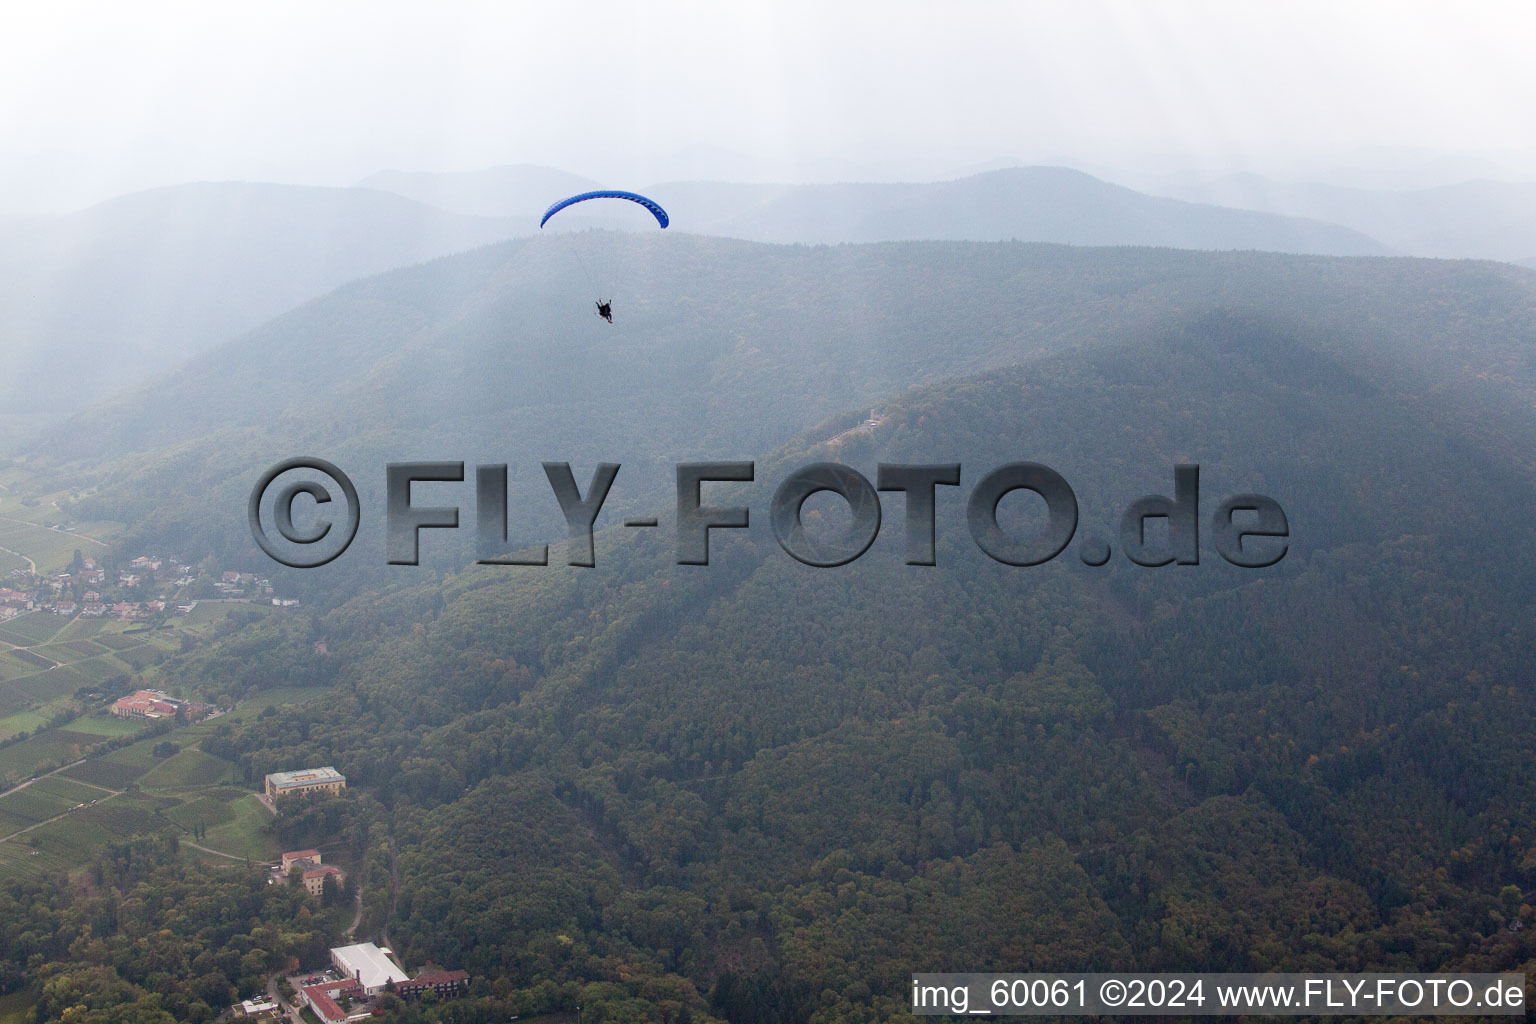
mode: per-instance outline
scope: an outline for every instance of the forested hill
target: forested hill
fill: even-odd
[[[323,719],[267,718],[209,748],[249,772],[332,763],[386,809],[402,879],[390,940],[409,957],[453,963],[521,989],[579,979],[587,1002],[622,1020],[716,1017],[734,1022],[887,1020],[901,1015],[912,970],[1533,970],[1536,875],[1532,652],[1531,409],[1507,402],[1468,406],[1466,394],[1370,347],[1251,314],[1217,313],[905,394],[886,403],[880,426],[849,434],[860,413],[833,419],[758,462],[758,482],[710,493],[712,503],[748,502],[756,529],[715,535],[711,567],[676,566],[669,531],[603,533],[594,570],[473,568],[439,584],[364,595],[305,629],[279,625],[173,661],[171,675],[230,688],[260,685],[323,636],[340,668],[340,695]],[[1200,464],[1202,551],[1199,566],[1086,568],[1072,548],[1046,567],[1012,569],[981,556],[960,520],[965,495],[986,470],[1015,459],[1037,459],[1064,474],[1079,495],[1082,526],[1117,540],[1117,511],[1144,493],[1171,493],[1175,463]],[[794,563],[763,529],[771,489],[792,468],[830,457],[873,475],[879,461],[962,462],[962,488],[939,488],[938,566],[904,566],[901,499],[888,494],[881,540],[852,566],[817,570]],[[1273,569],[1238,570],[1213,553],[1207,518],[1225,494],[1263,491],[1286,508],[1291,552]],[[489,995],[479,1005],[486,1021],[513,1004]]]
[[[412,457],[510,463],[524,540],[564,531],[537,463],[570,460],[583,475],[599,460],[624,463],[612,511],[664,502],[678,460],[750,457],[845,409],[875,406],[907,388],[1021,362],[1035,354],[1148,338],[1224,311],[1247,315],[1274,332],[1301,331],[1358,371],[1445,399],[1446,409],[1530,408],[1535,275],[1506,265],[1129,249],[1083,249],[1015,243],[903,243],[834,247],[771,246],[683,235],[598,233],[505,243],[355,283],[285,315],[137,391],[64,423],[23,456],[37,478],[78,488],[77,515],[128,523],[127,547],[218,555],[231,563],[257,559],[244,518],[246,495],[260,469],[290,454],[320,454],[355,474],[367,508],[379,510],[383,463]],[[369,514],[358,543],[337,568],[378,569],[383,516]],[[616,324],[594,317],[582,265],[600,266],[614,290]],[[433,537],[427,554],[442,553],[450,538]]]

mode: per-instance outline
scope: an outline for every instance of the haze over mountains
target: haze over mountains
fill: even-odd
[[[239,183],[198,183],[132,194],[66,216],[27,218],[0,224],[0,308],[4,309],[6,372],[0,383],[0,406],[11,412],[51,414],[72,411],[236,335],[305,300],[355,278],[527,232],[529,221],[452,214],[382,191]]]
[[[350,280],[531,231],[551,197],[598,186],[593,180],[549,168],[518,165],[460,174],[381,172],[346,190],[221,182],[175,186],[127,196],[66,216],[0,221],[0,285],[10,369],[0,395],[5,414],[44,423],[139,381]],[[834,243],[924,239],[1049,241],[1075,245],[1131,245],[1352,255],[1408,254],[1517,260],[1535,257],[1536,186],[1482,182],[1404,193],[1296,185],[1243,176],[1185,190],[1185,201],[1148,196],[1065,168],[1015,166],[947,182],[792,185],[674,182],[645,188],[673,212],[674,231],[780,243]],[[645,224],[612,211],[569,211],[561,228],[643,229]],[[40,390],[30,385],[63,359],[72,367],[69,387]]]
[[[8,373],[0,395],[5,414],[47,422],[175,364],[349,280],[531,231],[551,198],[595,186],[589,179],[546,168],[517,166],[474,173],[441,175],[382,172],[347,190],[239,183],[202,183],[135,193],[70,215],[0,221],[0,303],[4,303]],[[832,243],[912,239],[1026,240],[1085,245],[1145,245],[1205,249],[1251,249],[1348,255],[1385,254],[1387,247],[1339,226],[1150,197],[1060,168],[1014,168],[936,184],[758,185],[688,182],[656,185],[654,195],[673,211],[675,231],[777,242]],[[556,228],[640,227],[620,214],[584,210],[568,213]],[[35,388],[60,361],[71,366],[69,387]]]
[[[1477,258],[1527,262],[1536,258],[1536,183],[1480,180],[1421,189],[1395,191],[1313,183],[1288,183],[1250,174],[1224,177],[1208,183],[1183,186],[1168,193],[1191,201],[1327,221],[1360,231],[1407,255],[1443,258]]]
[[[1239,212],[1152,198],[1066,167],[1003,168],[950,181],[926,183],[744,184],[721,182],[667,182],[647,185],[641,190],[667,208],[683,231],[779,243],[829,244],[923,239],[1043,241],[1079,245],[1140,245],[1204,249],[1255,249],[1340,255],[1384,255],[1389,249],[1351,231],[1289,217],[1257,217]],[[602,187],[598,183],[538,167],[511,166],[470,174],[405,175],[390,171],[364,179],[361,186],[384,188],[459,212],[501,215],[541,213],[550,196]]]
[[[667,504],[673,464],[693,458],[749,458],[829,416],[875,405],[913,386],[1018,363],[1035,355],[1113,340],[1128,343],[1227,309],[1258,317],[1273,330],[1323,333],[1353,372],[1413,380],[1403,390],[1441,395],[1450,411],[1466,405],[1495,434],[1531,404],[1533,275],[1511,266],[1010,244],[918,242],[823,248],[784,247],[659,232],[642,235],[611,232],[578,237],[599,244],[621,290],[612,327],[594,318],[566,236],[513,241],[362,281],[307,304],[169,374],[50,430],[25,455],[31,470],[80,490],[79,516],[125,522],[133,545],[206,549],[231,560],[255,557],[242,512],[252,473],[286,455],[318,451],[357,469],[366,502],[379,509],[383,463],[411,457],[514,463],[515,539],[531,541],[563,532],[538,462],[571,461],[583,475],[600,460],[627,466],[611,500],[614,512]],[[381,517],[371,516],[349,561],[370,574],[379,568]],[[449,564],[468,556],[465,533],[428,546]]]

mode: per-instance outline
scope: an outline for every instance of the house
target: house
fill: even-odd
[[[343,980],[302,987],[299,991],[304,1001],[324,1024],[341,1024],[346,1021],[362,1020],[372,1016],[371,1009],[367,1007],[342,1008],[342,1003],[360,999],[365,995],[356,979],[348,978]]]
[[[184,701],[170,697],[160,690],[146,690],[137,691],[114,702],[110,709],[112,715],[123,718],[146,718],[151,719],[174,718],[178,710],[188,706]]]
[[[250,1017],[262,1015],[270,1015],[275,1017],[279,1005],[264,998],[242,1000],[244,1001],[231,1007],[231,1016],[239,1017],[241,1016]]]
[[[322,863],[322,856],[319,851],[310,849],[282,853],[280,859],[281,871],[285,876],[296,865],[318,865]]]
[[[95,602],[100,602],[101,598],[100,593],[94,590],[88,590],[83,595],[83,601],[88,603]]]
[[[106,605],[99,601],[92,601],[88,600],[82,605],[81,612],[82,616],[96,618],[102,617],[106,611]]]
[[[318,850],[308,849],[282,853],[280,860],[280,867],[274,870],[285,880],[295,868],[301,870],[301,880],[304,887],[310,895],[319,898],[323,893],[324,878],[334,877],[338,886],[345,882],[346,874],[340,868],[322,863],[322,855]]]
[[[63,615],[72,615],[76,613],[77,607],[74,601],[70,600],[61,600],[54,603],[53,609],[56,614]]]
[[[372,995],[385,991],[391,984],[398,985],[411,979],[391,958],[388,950],[381,949],[371,942],[330,949],[332,963],[342,975],[355,980],[365,994]]]
[[[136,603],[124,602],[118,602],[112,606],[111,611],[114,617],[121,620],[130,620],[136,617],[139,611],[139,605]]]
[[[275,800],[281,797],[303,792],[338,792],[346,787],[346,778],[333,767],[327,767],[272,773],[265,776],[265,790],[268,797]]]
[[[221,582],[228,584],[237,584],[240,579],[240,573],[233,571],[224,571],[221,576]]]
[[[469,976],[467,972],[462,970],[445,971],[441,970],[429,970],[406,982],[396,984],[394,991],[402,999],[415,999],[421,996],[429,989],[435,991],[439,998],[446,999],[461,995],[468,986]]]
[[[340,868],[333,865],[320,865],[303,870],[301,881],[306,891],[311,896],[319,899],[323,894],[324,881],[328,877],[334,877],[338,888],[344,883],[346,875]]]

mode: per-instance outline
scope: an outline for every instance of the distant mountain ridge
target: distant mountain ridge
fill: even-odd
[[[414,172],[387,170],[370,175],[358,181],[354,187],[387,191],[449,211],[485,216],[531,216],[545,209],[557,198],[601,187],[594,180],[558,169],[534,165],[511,165],[467,172]]]
[[[1007,167],[948,181],[914,183],[756,184],[704,181],[660,182],[638,189],[668,208],[676,230],[782,244],[829,244],[911,240],[1036,241],[1078,245],[1136,245],[1199,249],[1245,249],[1330,255],[1386,255],[1391,248],[1348,228],[1300,218],[1258,214],[1151,196],[1063,167]],[[545,168],[520,165],[478,172],[442,174],[386,172],[363,179],[359,185],[394,190],[406,196],[467,213],[533,216],[559,196],[600,186],[594,181]]]
[[[1171,189],[1168,193],[1187,200],[1284,215],[1317,218],[1342,225],[1367,234],[1408,255],[1442,258],[1483,258],[1522,262],[1536,259],[1536,183],[1477,180],[1431,188],[1397,191],[1347,187],[1316,183],[1288,183],[1250,174],[1227,176],[1208,183]]]

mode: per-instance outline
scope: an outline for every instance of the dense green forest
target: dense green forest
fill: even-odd
[[[384,463],[415,457],[510,464],[513,539],[532,542],[564,531],[539,462],[624,464],[606,508],[617,516],[670,502],[673,464],[693,459],[750,458],[843,411],[873,407],[906,390],[1076,348],[1147,341],[1220,311],[1258,318],[1273,330],[1301,333],[1353,373],[1413,379],[1453,409],[1531,408],[1534,277],[1502,264],[1069,247],[1014,243],[898,243],[852,246],[767,246],[716,238],[601,233],[583,243],[615,289],[617,324],[598,321],[569,237],[509,242],[361,281],[313,301],[139,389],[72,419],[14,458],[48,494],[64,484],[75,494],[71,515],[125,523],[123,549],[211,554],[225,565],[268,565],[245,528],[245,501],[260,470],[291,454],[322,454],[353,475],[365,506],[363,525],[354,549],[327,574],[276,572],[283,590],[335,604],[362,585],[414,578],[383,567],[382,491]],[[473,558],[469,534],[431,536],[424,555],[442,569]]]
[[[323,958],[339,934],[331,915],[312,910],[302,889],[267,883],[265,871],[254,868],[207,868],[180,859],[175,839],[144,839],[112,845],[87,869],[81,885],[72,887],[50,878],[0,885],[0,986],[10,989],[30,984],[36,1021],[64,1020],[79,1024],[170,1024],[211,1021],[242,993],[262,992],[268,972]]]
[[[600,531],[595,569],[489,567],[368,577],[337,564],[352,600],[242,627],[159,665],[166,682],[213,695],[335,680],[324,709],[282,708],[201,741],[254,785],[269,771],[332,763],[350,780],[344,796],[285,808],[275,827],[294,846],[338,837],[356,861],[367,934],[385,935],[407,961],[465,968],[476,981],[467,999],[394,1009],[394,1020],[486,1021],[582,1005],[584,1020],[801,1024],[902,1019],[913,970],[1536,970],[1536,692],[1532,689],[1536,387],[1531,275],[1488,265],[1053,249],[1003,245],[771,250],[752,276],[779,289],[748,315],[759,325],[688,362],[687,328],[648,378],[643,349],[586,383],[610,402],[608,427],[570,460],[626,457],[602,447],[656,412],[634,449],[652,460],[759,455],[753,484],[712,485],[710,503],[749,505],[753,528],[714,534],[710,567],[676,565],[670,515],[658,531]],[[292,894],[240,894],[246,875],[191,867],[163,852],[139,877],[104,863],[98,879],[15,884],[3,898],[58,915],[24,929],[20,910],[4,915],[5,984],[38,992],[38,1020],[135,1020],[125,1008],[195,1020],[216,990],[245,992],[276,957],[309,955],[323,930],[294,928]],[[880,540],[852,565],[816,570],[790,560],[768,530],[768,498],[791,470],[822,459],[844,462],[873,479],[880,462],[962,462],[962,486],[939,489],[937,566],[905,566],[901,497],[887,494]],[[986,559],[965,529],[965,496],[986,471],[1019,459],[1051,465],[1077,492],[1081,524],[1117,547],[1107,567],[1086,567],[1073,546],[1048,565],[1018,569]],[[176,466],[215,496],[234,490],[267,444],[298,444],[284,427],[248,425],[168,451],[150,476],[72,461],[60,436],[58,470],[96,477],[102,508]],[[1200,465],[1201,564],[1142,569],[1118,552],[1118,513],[1142,494],[1172,494],[1174,465]],[[1269,494],[1290,520],[1289,554],[1271,569],[1240,570],[1214,554],[1208,518],[1226,494]],[[352,458],[411,432],[444,445],[475,416],[422,399],[396,428],[363,409],[312,428],[304,444],[331,444],[343,421],[355,430]],[[495,303],[465,285],[452,326],[400,328],[400,353],[471,337],[489,355]],[[477,426],[561,447],[582,417],[532,405]],[[220,926],[154,917],[159,892],[217,882]],[[398,315],[409,274],[333,296],[338,330],[371,289],[381,328]],[[656,257],[705,277],[752,247],[696,239]],[[177,507],[145,520],[140,537],[235,535],[203,506],[202,526]],[[797,331],[869,274],[872,327],[850,314],[814,336]],[[675,369],[699,386],[741,374],[731,417],[687,405]],[[478,265],[490,281],[519,253],[504,249],[428,266],[422,276]],[[131,960],[151,923],[174,948],[156,976]],[[148,909],[127,924],[90,909],[138,892]],[[999,513],[1010,531],[1039,522],[1029,503],[1009,498]],[[665,510],[669,470],[631,505]],[[526,348],[475,370],[491,380],[531,356]],[[836,504],[815,503],[811,528],[837,529]],[[280,424],[274,396],[252,389],[249,406]],[[859,431],[865,397],[881,398],[879,425]],[[280,338],[324,305],[270,328]],[[811,359],[842,328],[849,344]],[[839,394],[842,411],[805,430]]]

